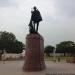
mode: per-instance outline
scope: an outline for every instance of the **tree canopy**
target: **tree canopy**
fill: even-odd
[[[0,49],[3,53],[3,50],[6,50],[6,52],[11,53],[21,53],[22,52],[24,48],[24,44],[16,39],[15,35],[12,33],[11,33],[4,31],[5,32],[0,32]]]
[[[45,47],[44,54],[45,52],[47,56],[50,56],[50,53],[54,53],[53,52],[55,48],[56,47],[54,47],[50,45],[49,45]]]
[[[59,53],[63,53],[66,54],[64,53],[74,54],[75,52],[75,43],[71,41],[62,41],[64,42],[60,42],[60,43],[56,45],[56,52]]]

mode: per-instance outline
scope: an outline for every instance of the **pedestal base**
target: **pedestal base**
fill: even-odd
[[[26,47],[25,60],[23,68],[24,71],[40,71],[45,69],[44,55],[44,41],[42,36],[38,34],[29,34],[28,36],[27,34],[26,41]]]

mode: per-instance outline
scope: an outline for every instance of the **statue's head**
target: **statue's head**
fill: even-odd
[[[33,8],[35,11],[37,9],[35,5]]]

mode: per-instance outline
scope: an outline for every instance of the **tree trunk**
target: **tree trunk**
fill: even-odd
[[[2,60],[2,54],[0,54],[0,60]]]
[[[67,53],[64,53],[64,57],[66,54]]]

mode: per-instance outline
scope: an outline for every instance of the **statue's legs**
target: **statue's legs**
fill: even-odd
[[[39,22],[37,22],[36,32],[38,32]]]
[[[35,32],[38,32],[39,22],[33,22],[33,28]],[[35,25],[36,25],[36,26],[35,27]]]
[[[35,32],[35,22],[33,22],[33,28]]]

